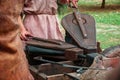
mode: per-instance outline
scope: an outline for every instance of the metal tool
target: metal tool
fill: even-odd
[[[106,70],[108,69],[95,68],[87,67],[75,66],[66,64],[60,63],[53,61],[44,59],[41,57],[36,57],[33,59],[39,60],[43,62],[52,63],[50,64],[61,65],[59,66],[70,68],[76,69],[80,70],[76,72],[79,72],[81,70],[85,70],[89,69],[96,70]]]

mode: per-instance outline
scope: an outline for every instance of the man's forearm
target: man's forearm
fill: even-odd
[[[19,16],[18,21],[20,27],[20,31],[22,31],[26,30],[23,24],[21,16]]]

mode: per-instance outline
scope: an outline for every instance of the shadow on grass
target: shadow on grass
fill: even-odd
[[[120,5],[106,5],[105,8],[100,8],[102,7],[98,5],[94,6],[96,5],[91,6],[93,5],[86,6],[88,5],[81,5],[80,7],[79,5],[79,10],[82,11],[90,11],[103,12],[110,12],[115,11],[120,12]]]

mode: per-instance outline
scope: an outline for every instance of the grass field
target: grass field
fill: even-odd
[[[120,35],[119,37],[120,33],[120,1],[118,0],[106,0],[106,7],[103,9],[100,8],[101,4],[101,1],[103,0],[79,0],[79,11],[82,13],[88,14],[93,16],[95,19],[96,23],[97,35],[96,33],[97,42],[98,40],[101,44],[101,48],[104,49],[108,47],[113,46],[119,44],[120,44]],[[59,19],[60,19],[67,14],[72,12],[72,9],[68,8],[66,9],[62,12],[63,13],[59,15]]]

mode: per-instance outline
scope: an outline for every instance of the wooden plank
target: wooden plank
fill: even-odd
[[[64,74],[59,74],[55,75],[47,76],[47,80],[64,80]]]
[[[25,44],[38,47],[43,48],[45,48],[57,50],[63,50],[71,48],[75,48],[76,46],[73,45],[62,41],[57,41],[62,43],[63,44],[59,45],[51,43],[49,43],[42,41],[30,40],[25,42],[27,43]]]
[[[83,49],[77,48],[72,48],[70,49],[66,49],[65,52],[65,58],[68,60],[73,60],[71,61],[76,60],[78,59],[78,54],[83,54]]]
[[[48,75],[60,74],[65,73],[69,73],[74,71],[74,69],[63,67],[58,65],[47,63],[45,64],[41,64],[39,67],[39,72],[44,73]],[[74,65],[72,61],[64,61],[62,62],[58,62],[61,63],[67,64]]]

